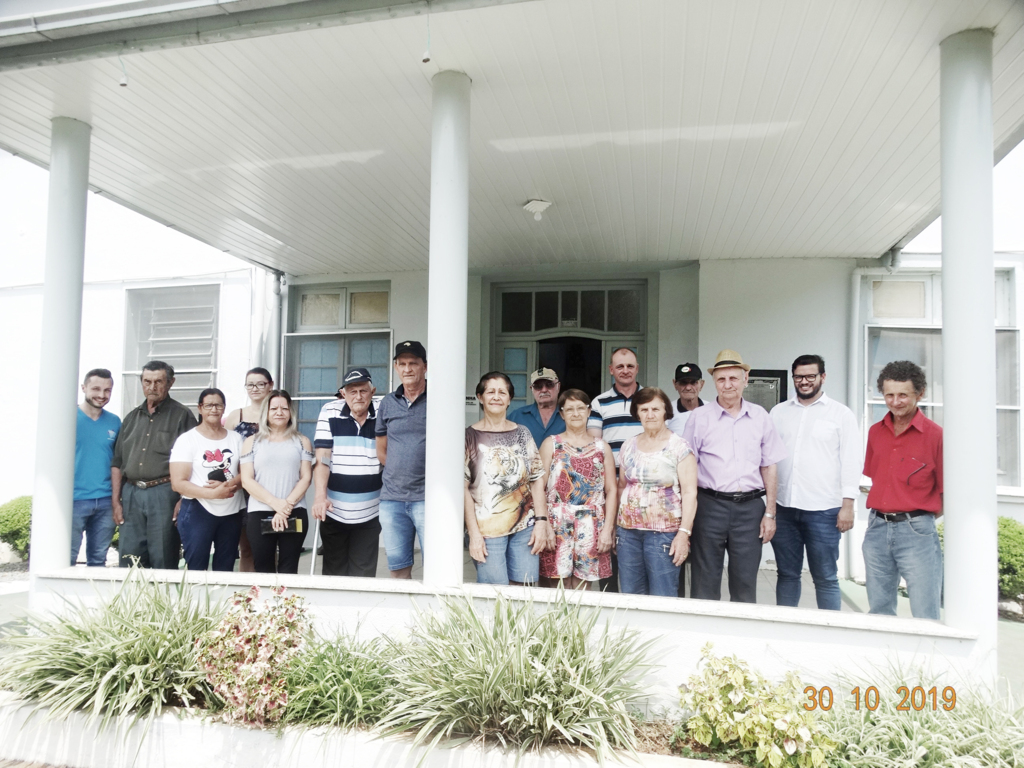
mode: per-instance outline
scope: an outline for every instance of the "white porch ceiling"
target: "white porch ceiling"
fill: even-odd
[[[418,16],[126,55],[129,88],[118,87],[122,69],[116,57],[0,72],[0,145],[45,165],[49,155],[49,119],[56,114],[77,117],[93,125],[91,184],[109,196],[235,255],[294,274],[379,272],[423,268],[427,262],[429,213],[430,77],[441,69],[463,70],[472,78],[470,258],[473,267],[787,257],[874,257],[919,231],[936,216],[939,199],[939,41],[973,26],[995,28],[994,111],[997,156],[1002,157],[1024,134],[1024,3],[1002,0],[892,2],[888,0],[549,0],[432,14],[430,65],[419,62],[427,40],[427,18]],[[554,202],[538,223],[521,206],[532,197]]]

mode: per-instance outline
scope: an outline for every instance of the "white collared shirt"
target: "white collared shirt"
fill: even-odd
[[[770,414],[787,449],[788,457],[778,464],[778,505],[811,511],[838,508],[844,498],[857,498],[863,458],[860,434],[855,416],[849,408],[823,394],[810,406],[802,405],[796,396],[774,407]]]

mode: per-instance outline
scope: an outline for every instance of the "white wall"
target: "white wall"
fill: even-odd
[[[700,320],[699,309],[699,265],[695,263],[681,268],[661,271],[659,278],[657,361],[657,381],[651,383],[666,391],[671,397],[675,397],[672,385],[676,366],[686,362],[697,362],[703,369],[703,364],[698,360]]]
[[[789,370],[792,361],[800,354],[819,354],[825,359],[827,371],[826,391],[835,399],[846,403],[850,275],[857,262],[846,259],[767,259],[763,260],[723,260],[705,261],[700,266],[699,365],[706,371],[722,348],[737,350],[753,368]]]

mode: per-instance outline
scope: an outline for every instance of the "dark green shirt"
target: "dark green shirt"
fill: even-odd
[[[159,404],[151,415],[146,402],[129,412],[124,419],[114,449],[111,466],[121,469],[123,476],[130,482],[153,480],[169,476],[169,459],[171,448],[179,435],[197,426],[198,422],[188,407],[168,397]]]

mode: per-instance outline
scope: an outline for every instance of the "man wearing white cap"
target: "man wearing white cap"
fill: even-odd
[[[565,431],[565,423],[557,408],[560,386],[558,375],[551,368],[541,367],[531,373],[530,383],[535,403],[517,409],[507,416],[508,420],[527,427],[533,436],[535,444],[539,447],[547,436],[560,434]]]
[[[698,509],[691,538],[691,598],[720,600],[725,551],[729,553],[728,569],[730,601],[756,603],[756,584],[763,543],[769,542],[775,533],[777,464],[787,456],[786,450],[770,416],[763,408],[742,398],[750,369],[736,350],[721,350],[710,370],[718,395],[716,399],[691,412],[684,429],[684,439],[696,455],[698,463]]]

